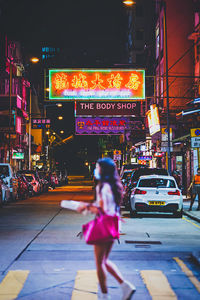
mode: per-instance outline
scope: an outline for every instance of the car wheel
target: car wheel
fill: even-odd
[[[180,210],[182,211],[178,211],[173,214],[174,217],[177,218],[182,218],[183,213],[183,209]]]

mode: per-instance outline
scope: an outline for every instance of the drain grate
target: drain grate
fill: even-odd
[[[130,244],[139,244],[142,245],[140,244],[152,245],[150,244],[154,245],[158,245],[163,244],[159,241],[139,241],[129,240],[125,240],[125,243]]]
[[[151,246],[149,245],[143,244],[145,245],[135,245],[135,248],[151,248]]]

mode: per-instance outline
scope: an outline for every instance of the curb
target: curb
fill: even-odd
[[[183,214],[198,222],[199,224],[200,222],[200,218],[197,217],[193,215],[189,212],[187,211],[183,211]]]
[[[192,254],[191,255],[194,260],[200,265],[200,253],[198,252],[192,252]]]

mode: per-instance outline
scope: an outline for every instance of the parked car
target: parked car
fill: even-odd
[[[24,174],[21,174],[23,181],[27,184],[28,188],[29,195],[30,197],[34,195],[33,184],[32,186],[31,182],[28,181]]]
[[[128,182],[130,180],[133,170],[126,170],[125,172],[124,170],[123,176],[121,178],[122,183],[124,184]]]
[[[178,187],[174,177],[170,176],[152,175],[146,176],[141,176],[138,181],[131,193],[130,202],[130,210],[131,216],[135,216],[139,212],[168,212],[172,213],[177,217],[182,217],[183,205],[183,199],[181,191]]]
[[[36,194],[40,193],[40,185],[39,181],[35,178],[34,174],[29,174],[25,173],[24,175],[26,179],[33,187],[34,194]]]
[[[49,188],[48,176],[47,175],[45,171],[38,171],[38,174],[40,178],[42,185],[42,192],[48,192]]]
[[[3,175],[3,178],[4,184],[5,182],[10,190],[11,198],[14,202],[16,200],[17,196],[18,185],[17,178],[14,176],[12,168],[9,163],[0,163],[0,175]]]
[[[151,168],[143,167],[145,168],[140,168],[133,171],[131,177],[131,178],[125,189],[125,191],[123,201],[124,206],[128,209],[130,208],[130,198],[132,189],[135,187],[140,177],[140,176],[149,175],[154,175],[152,174],[159,175],[164,175],[168,176],[169,175],[167,170],[163,168]]]
[[[39,187],[39,191],[37,193],[43,192],[42,191],[42,182],[40,177],[39,176],[38,172],[35,170],[20,170],[22,171],[18,171],[17,174],[21,174],[28,175],[26,174],[32,175],[39,184],[37,184],[37,191]]]
[[[120,172],[120,176],[122,179],[122,177],[124,173],[124,172],[129,171],[133,171],[139,169],[143,167],[143,165],[137,164],[126,164],[122,165]]]
[[[10,192],[10,188],[6,185],[8,184],[5,184],[2,178],[0,176],[0,204],[4,205],[5,204],[9,202],[11,196]]]
[[[17,193],[18,197],[16,198],[21,199],[26,199],[29,195],[29,186],[28,182],[24,179],[23,174],[17,174],[18,184],[18,195]]]

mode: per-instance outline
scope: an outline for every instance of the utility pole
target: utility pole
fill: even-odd
[[[168,171],[171,176],[171,150],[170,131],[170,118],[169,99],[169,86],[168,67],[168,55],[167,36],[167,29],[166,10],[166,3],[167,2],[163,1],[164,15],[164,32],[165,50],[165,55],[166,73],[166,98],[167,106],[166,104],[167,110],[167,130],[168,140],[167,153]]]
[[[29,109],[29,170],[31,170],[31,123],[32,107],[32,100],[31,89],[31,85],[30,87],[30,94]]]
[[[9,163],[11,163],[11,121],[12,105],[12,63],[10,58],[9,62],[10,64],[9,73],[10,71],[9,82]]]

